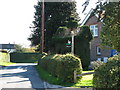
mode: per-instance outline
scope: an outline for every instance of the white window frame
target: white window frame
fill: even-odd
[[[104,57],[103,59],[105,64],[106,63],[108,62],[108,57]]]
[[[101,55],[101,49],[98,45],[96,51],[97,49],[97,55]]]
[[[97,37],[98,35],[98,25],[96,24],[94,25],[90,25],[90,29],[93,35],[93,37]]]

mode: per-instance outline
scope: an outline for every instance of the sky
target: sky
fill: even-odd
[[[30,41],[27,40],[27,39],[30,35],[31,34],[30,25],[34,19],[33,16],[34,18],[34,11],[35,13],[34,5],[38,4],[37,3],[37,0],[0,0],[0,44],[9,44],[7,43],[15,44],[13,43],[18,44],[20,44],[24,46],[24,47],[28,47],[30,45]],[[96,0],[91,0],[90,5],[88,6],[84,14],[82,12],[83,9],[82,4],[87,0],[76,0],[77,2],[77,12],[78,12],[81,19],[82,20],[84,19],[85,15],[85,13],[87,13],[91,8],[95,6],[94,3],[98,1]]]

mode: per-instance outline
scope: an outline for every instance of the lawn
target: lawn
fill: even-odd
[[[83,76],[81,81],[79,81],[76,83],[66,83],[61,81],[63,80],[60,80],[60,79],[53,76],[41,68],[42,67],[36,66],[36,68],[38,72],[41,79],[46,81],[52,84],[65,86],[70,87],[76,87],[85,86],[92,87],[93,86],[92,82],[93,80],[93,74],[89,75],[87,75]],[[84,71],[81,73],[94,72],[92,71]]]
[[[75,84],[71,87],[73,87],[86,86],[91,86],[92,87],[93,86],[92,81],[93,83],[93,74],[89,75],[87,75],[83,76],[81,81],[79,81]],[[83,71],[83,73],[92,72],[90,71]]]

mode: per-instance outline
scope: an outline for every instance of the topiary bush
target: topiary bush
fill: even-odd
[[[73,55],[71,54],[66,54],[62,55],[60,54],[57,54],[53,55],[47,55],[46,57],[42,58],[41,59],[39,62],[39,64],[42,68],[46,70],[51,74],[54,76],[55,76],[62,79],[63,81],[68,82],[73,82],[74,80],[74,72],[76,69],[77,73],[77,74],[81,74],[82,73],[82,69],[81,60]],[[80,77],[78,77],[78,80],[82,78]]]
[[[116,55],[116,56],[109,58],[107,63],[104,64],[97,69],[96,68],[94,76],[93,80],[93,84],[95,88],[119,88],[120,90],[120,55]]]

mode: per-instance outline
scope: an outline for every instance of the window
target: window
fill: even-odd
[[[90,25],[90,29],[93,35],[93,37],[99,36],[98,35],[98,25],[97,24],[95,25]]]
[[[103,59],[105,64],[106,62],[107,64],[108,58],[108,57],[104,57]]]
[[[97,55],[100,55],[101,54],[101,50],[99,46],[97,48]]]
[[[101,58],[97,58],[98,61],[101,61]]]

